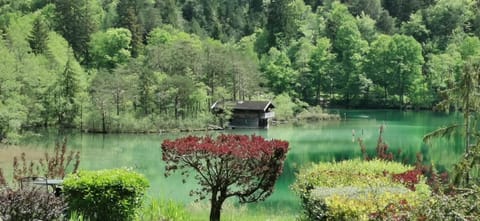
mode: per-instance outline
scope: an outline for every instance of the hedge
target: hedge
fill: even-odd
[[[429,186],[425,184],[425,178],[420,177],[419,182],[415,184],[410,188],[405,184],[394,178],[395,174],[401,174],[415,169],[395,162],[389,162],[380,160],[366,161],[356,159],[341,162],[321,163],[304,168],[297,174],[297,179],[293,186],[294,191],[301,197],[305,215],[308,220],[364,220],[377,219],[387,212],[391,216],[404,216],[409,213],[401,214],[405,210],[410,210],[419,206],[428,199],[431,193]]]
[[[68,176],[64,181],[63,185],[64,191],[69,207],[70,212],[74,211],[82,214],[92,221],[99,220],[106,221],[113,220],[117,221],[128,220],[132,220],[135,216],[137,209],[141,206],[146,190],[150,185],[144,176],[135,172],[125,169],[111,169],[113,170],[89,171],[80,171],[79,173]]]

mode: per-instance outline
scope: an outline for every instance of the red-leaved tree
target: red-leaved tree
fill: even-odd
[[[210,195],[211,202],[210,221],[219,221],[223,202],[228,198],[234,196],[239,198],[240,203],[247,203],[263,200],[272,193],[275,182],[282,172],[284,162],[288,148],[288,142],[279,140],[266,140],[262,137],[253,135],[252,136],[242,135],[220,135],[215,138],[208,136],[204,137],[190,136],[173,140],[165,140],[162,144],[162,158],[166,162],[165,175],[168,176],[173,172],[180,171],[183,176],[188,177],[192,169],[196,172],[194,176],[200,186],[199,188],[191,191],[191,195],[196,195],[200,200],[205,198]]]

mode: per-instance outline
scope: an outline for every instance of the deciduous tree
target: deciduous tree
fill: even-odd
[[[271,48],[268,55],[263,59],[262,64],[262,68],[264,71],[265,76],[267,80],[267,84],[274,93],[277,94],[284,93],[295,94],[295,90],[296,82],[298,76],[298,72],[293,69],[292,65],[290,60],[284,51],[280,51],[275,48]]]
[[[394,92],[400,96],[400,102],[402,108],[404,104],[404,96],[409,94],[412,88],[415,79],[420,78],[422,73],[421,73],[424,62],[421,45],[412,37],[401,35],[393,35],[392,42],[389,48],[389,52],[392,56],[389,64],[394,70],[393,82],[396,82],[392,88]]]
[[[109,29],[104,32],[98,32],[92,35],[92,39],[90,43],[91,52],[93,60],[92,62],[99,68],[106,68],[112,70],[115,66],[126,62],[130,57],[130,47],[131,35],[129,30],[124,28],[119,28],[115,29]]]
[[[343,95],[348,105],[352,102],[359,98],[361,94],[365,93],[369,83],[366,80],[365,75],[362,71],[362,67],[364,60],[364,58],[368,44],[365,40],[363,40],[356,24],[354,20],[352,20],[340,25],[337,31],[337,34],[333,42],[333,49],[338,53],[337,62],[339,62],[339,67],[336,71],[334,82]]]
[[[335,55],[331,51],[331,44],[328,38],[319,38],[317,41],[316,46],[311,54],[311,58],[308,64],[311,70],[311,78],[307,81],[309,86],[314,89],[315,101],[318,103],[320,100],[320,92],[331,92],[332,79],[331,75],[334,63]]]
[[[0,59],[0,69],[2,70],[0,74],[0,142],[11,143],[15,142],[21,129],[22,123],[26,121],[26,108],[20,101],[22,97],[20,92],[21,84],[16,79],[15,67],[18,62],[16,61],[14,56],[5,45],[3,40],[0,40],[0,54],[2,54],[2,59]]]
[[[373,82],[384,89],[384,102],[388,99],[389,92],[400,96],[400,106],[403,106],[404,102],[404,97],[410,93],[413,88],[413,83],[416,79],[421,78],[421,69],[424,62],[422,54],[422,49],[419,43],[412,37],[401,35],[394,35],[393,37],[385,35],[382,35],[373,42],[368,55],[368,61],[365,66],[365,71]]]
[[[460,30],[469,29],[470,27],[469,21],[474,18],[474,13],[473,9],[476,1],[470,0],[459,0],[455,1],[447,0],[438,0],[435,4],[430,7],[426,9],[426,16],[425,21],[426,25],[434,39],[438,42],[438,47],[442,49],[446,48],[450,36],[454,30]]]
[[[172,172],[181,171],[184,176],[188,177],[193,170],[196,173],[194,177],[200,186],[198,189],[190,191],[192,195],[196,195],[199,199],[203,199],[209,195],[211,204],[210,221],[219,221],[220,219],[222,205],[226,199],[235,196],[243,203],[255,202],[266,198],[273,192],[273,188],[276,181],[282,172],[284,160],[288,151],[288,142],[274,139],[270,140],[266,140],[262,137],[253,135],[252,136],[242,135],[220,135],[216,138],[208,137],[200,137],[190,136],[173,140],[165,140],[162,144],[162,159],[166,162],[165,171],[165,175],[169,176]]]
[[[364,69],[370,79],[377,85],[383,89],[383,101],[385,104],[388,98],[389,90],[389,85],[393,84],[392,79],[393,72],[392,68],[389,64],[391,58],[389,46],[391,44],[392,40],[391,36],[385,35],[380,35],[376,40],[371,43],[370,49],[367,55],[367,61],[364,66]]]
[[[233,96],[233,101],[238,99],[243,100],[249,99],[253,96],[262,93],[263,89],[260,88],[260,84],[263,84],[264,80],[261,75],[259,68],[258,60],[254,54],[253,49],[253,42],[251,42],[249,47],[248,45],[249,43],[244,42],[240,42],[234,51],[230,52],[231,62],[230,66],[231,78],[232,79],[231,88],[232,88],[231,93]]]

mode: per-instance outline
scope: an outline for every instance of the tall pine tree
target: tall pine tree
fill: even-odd
[[[285,46],[289,43],[290,39],[295,38],[298,28],[295,22],[297,16],[294,7],[293,0],[272,0],[268,8],[268,14],[266,28],[268,32],[268,40],[269,48],[273,46]]]
[[[137,57],[140,49],[142,45],[142,26],[139,17],[139,9],[137,0],[119,0],[117,7],[117,12],[118,16],[117,27],[122,27],[130,30],[132,39],[131,40],[131,54],[133,57]]]
[[[179,9],[177,6],[176,0],[156,0],[154,6],[157,10],[160,10],[160,14],[162,19],[162,23],[165,24],[169,24],[177,28],[180,27],[180,14]]]
[[[56,29],[68,42],[74,51],[75,57],[83,63],[88,64],[90,58],[89,57],[88,44],[90,40],[90,35],[98,29],[99,17],[101,17],[102,11],[97,1],[87,0],[55,0],[56,25]]]
[[[73,69],[71,58],[69,58],[66,63],[64,71],[58,76],[57,81],[55,85],[55,92],[54,96],[55,108],[56,116],[57,114],[58,125],[63,128],[69,128],[74,126],[74,120],[79,112],[79,105],[77,99],[80,88],[79,85],[78,73]]]
[[[30,47],[31,48],[33,53],[37,54],[41,54],[44,53],[47,48],[48,33],[49,31],[47,26],[45,22],[44,21],[42,16],[39,16],[34,19],[33,27],[27,40],[28,40]]]

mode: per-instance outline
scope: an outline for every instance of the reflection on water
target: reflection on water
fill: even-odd
[[[426,162],[433,162],[442,170],[450,169],[463,153],[462,138],[434,141],[429,145],[422,143],[422,136],[440,126],[447,125],[460,117],[455,115],[427,112],[404,112],[388,110],[357,110],[353,111],[333,110],[333,112],[346,116],[346,120],[299,125],[285,125],[274,127],[269,130],[233,130],[224,132],[240,134],[255,134],[270,138],[282,139],[290,142],[290,148],[285,165],[284,172],[278,181],[273,195],[264,202],[252,205],[249,207],[277,210],[298,210],[299,201],[289,188],[295,178],[295,173],[299,168],[312,162],[335,161],[360,157],[361,153],[358,144],[352,141],[352,131],[355,131],[355,138],[359,136],[363,138],[370,153],[374,153],[380,125],[385,124],[384,138],[393,153],[401,152],[401,158],[405,158],[409,162],[414,162],[416,153],[421,152]],[[98,169],[124,167],[131,168],[146,175],[151,182],[150,195],[189,203],[194,200],[189,196],[189,190],[195,186],[194,180],[189,180],[186,184],[182,184],[181,177],[175,175],[167,178],[163,175],[164,169],[161,154],[160,144],[165,139],[173,139],[177,137],[187,135],[186,133],[154,134],[109,134],[105,135],[72,133],[67,136],[69,148],[81,151],[81,169]],[[23,149],[27,152],[37,153],[46,149],[53,151],[55,141],[58,137],[53,133],[46,133],[41,136],[27,139],[24,143]],[[8,156],[12,159],[14,154],[20,153],[17,148],[4,148],[1,153],[3,161],[0,161],[0,166],[8,170],[11,166],[11,162],[6,162],[4,158]],[[197,132],[190,134],[203,135],[209,134],[213,135],[219,132]]]

